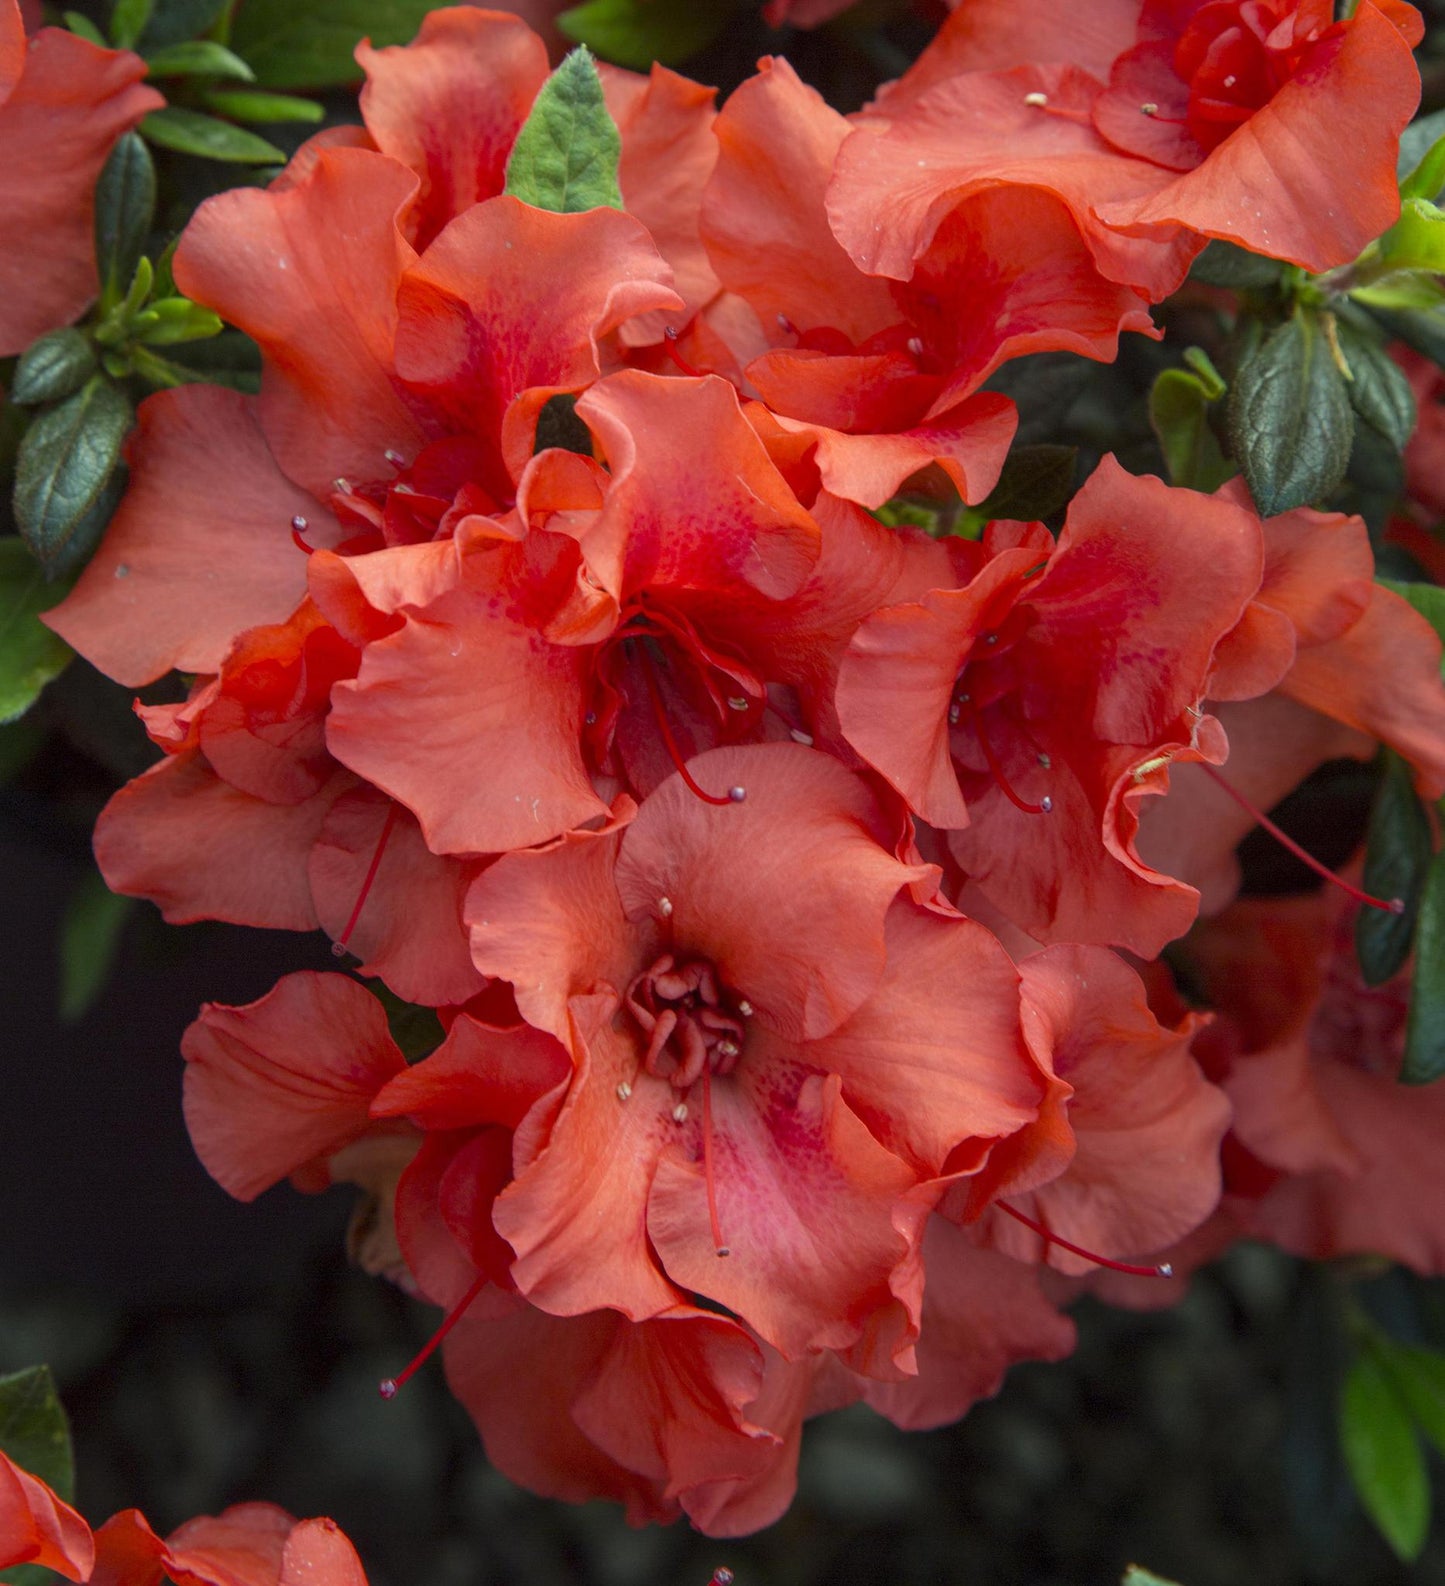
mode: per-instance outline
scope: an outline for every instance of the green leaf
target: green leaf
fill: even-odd
[[[139,41],[143,53],[174,43],[194,39],[207,32],[218,20],[228,4],[234,4],[234,0],[155,0],[149,21]]]
[[[1061,510],[1073,495],[1077,449],[1067,445],[1038,444],[1014,448],[1005,460],[998,483],[986,499],[971,511],[980,515],[985,522],[1000,519],[1027,521],[1042,520]]]
[[[1402,202],[1400,218],[1384,234],[1377,244],[1381,260],[1392,270],[1438,273],[1445,268],[1445,216],[1435,204],[1425,198],[1408,198]]]
[[[1365,1509],[1398,1556],[1407,1561],[1417,1557],[1423,1546],[1429,1525],[1430,1489],[1424,1459],[1408,1410],[1373,1350],[1360,1355],[1347,1375],[1342,1393],[1340,1431],[1342,1449],[1353,1481]]]
[[[60,981],[59,1017],[64,1023],[75,1023],[89,1011],[107,981],[120,946],[123,928],[133,909],[136,900],[111,892],[97,872],[89,872],[70,900],[60,926]]]
[[[1204,284],[1242,290],[1261,290],[1276,285],[1284,268],[1280,261],[1258,256],[1234,244],[1219,240],[1210,242],[1195,260],[1190,270],[1190,278]]]
[[[542,87],[516,139],[507,166],[506,192],[537,208],[560,213],[574,213],[601,207],[622,208],[617,176],[621,136],[606,107],[595,63],[589,51],[583,46],[571,52]]]
[[[206,104],[220,114],[234,120],[263,124],[293,122],[318,123],[324,119],[324,107],[313,100],[296,96],[250,90],[210,90],[204,96]]]
[[[304,0],[246,0],[235,13],[230,46],[250,63],[260,84],[277,89],[303,89],[345,85],[359,80],[363,74],[354,59],[354,48],[364,36],[376,47],[409,42],[436,0]]]
[[[149,19],[154,0],[115,0],[110,23],[111,42],[118,48],[131,49],[136,44]]]
[[[1403,582],[1388,578],[1380,577],[1377,582],[1409,602],[1431,625],[1445,645],[1445,589],[1433,584],[1421,582]],[[1445,656],[1442,656],[1442,680],[1445,680]]]
[[[1399,1343],[1380,1334],[1375,1340],[1375,1346],[1384,1367],[1397,1393],[1424,1434],[1437,1449],[1445,1454],[1445,1355],[1426,1349]]]
[[[70,1504],[74,1498],[74,1472],[69,1426],[49,1368],[41,1365],[0,1377],[0,1449],[21,1468],[45,1482],[63,1500]]]
[[[1129,1565],[1123,1577],[1121,1586],[1177,1586],[1177,1583],[1160,1576],[1138,1565]]]
[[[89,339],[77,329],[65,328],[45,334],[34,343],[19,357],[10,392],[10,399],[25,406],[60,400],[75,392],[96,370],[96,356]]]
[[[40,613],[53,607],[65,593],[46,583],[42,570],[17,537],[0,537],[0,723],[14,722],[29,709],[45,685],[62,671],[74,655],[69,646],[38,620]]]
[[[1377,337],[1342,318],[1336,320],[1336,333],[1341,353],[1349,367],[1348,395],[1355,412],[1390,441],[1397,451],[1402,451],[1413,433],[1416,421],[1416,404],[1408,380]]]
[[[1404,914],[1363,906],[1356,915],[1355,944],[1362,975],[1367,985],[1378,986],[1393,977],[1403,966],[1409,954],[1425,880],[1433,854],[1428,814],[1415,791],[1410,764],[1392,750],[1383,750],[1384,772],[1371,812],[1362,885],[1373,896],[1387,900],[1398,897],[1405,902]]]
[[[734,7],[726,0],[694,0],[691,5],[659,4],[644,0],[592,0],[559,14],[556,26],[569,38],[588,47],[610,62],[646,72],[655,61],[671,65],[689,58],[717,38],[729,20]]]
[[[1445,111],[1438,111],[1418,119],[1405,129],[1400,138],[1397,167],[1402,197],[1419,196],[1434,199],[1445,185],[1445,130]]]
[[[1262,517],[1273,516],[1327,496],[1343,479],[1351,448],[1353,418],[1344,379],[1335,361],[1319,317],[1298,308],[1291,318],[1276,328],[1242,364],[1234,380],[1228,411],[1231,446]]]
[[[1149,418],[1163,452],[1171,483],[1210,494],[1235,473],[1235,469],[1224,457],[1209,420],[1211,398],[1205,382],[1195,373],[1178,368],[1162,370],[1155,381],[1149,397]]]
[[[78,532],[115,471],[133,417],[129,400],[104,377],[96,374],[79,392],[37,418],[22,440],[17,459],[14,502],[17,524],[29,548],[49,575],[67,571],[81,564],[94,546],[84,544]]]
[[[132,280],[140,262],[153,223],[156,195],[156,178],[151,156],[139,134],[127,131],[115,144],[99,176],[94,199],[94,249],[104,299],[115,300]]]
[[[174,76],[209,76],[248,82],[254,81],[254,73],[247,63],[223,45],[210,40],[189,40],[162,47],[147,57],[148,77],[155,78]]]
[[[106,37],[93,22],[82,14],[66,10],[62,15],[67,28],[74,34],[104,48],[109,48],[110,44]]]
[[[1426,308],[1400,307],[1370,303],[1367,310],[1391,335],[1405,342],[1440,367],[1445,369],[1445,308]]]
[[[1415,941],[1415,965],[1406,1028],[1406,1044],[1400,1079],[1403,1084],[1428,1084],[1445,1075],[1445,852],[1435,855],[1427,873],[1416,922]]]
[[[169,106],[145,116],[140,125],[141,133],[153,143],[179,152],[231,163],[285,163],[285,152],[253,133],[202,113],[173,106]]]

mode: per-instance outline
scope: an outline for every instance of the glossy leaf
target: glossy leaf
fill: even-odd
[[[229,45],[248,62],[262,86],[280,89],[312,89],[358,82],[363,73],[353,57],[356,46],[364,36],[376,47],[410,42],[435,0],[305,0],[247,0],[236,11]]]
[[[1348,398],[1356,413],[1377,430],[1399,451],[1403,450],[1414,430],[1416,421],[1416,405],[1409,382],[1397,363],[1391,358],[1379,338],[1343,319],[1338,319],[1336,332],[1341,352],[1349,366],[1351,378],[1347,383]]]
[[[18,451],[14,500],[16,522],[29,548],[49,575],[78,567],[92,548],[80,534],[92,506],[100,499],[119,462],[122,446],[133,417],[129,401],[114,385],[98,374],[68,400],[42,414],[27,431]]]
[[[115,300],[133,279],[154,220],[156,181],[153,160],[142,138],[136,132],[127,132],[119,139],[108,158],[97,183],[94,202],[94,240],[96,261],[105,299]]]
[[[1445,1076],[1445,851],[1435,855],[1427,873],[1417,918],[1415,937],[1415,964],[1406,1029],[1406,1044],[1400,1078],[1403,1083],[1426,1084]]]
[[[141,124],[141,132],[151,142],[178,152],[230,163],[281,164],[286,160],[285,152],[253,133],[211,116],[174,106],[168,106],[145,117]]]
[[[544,84],[516,138],[508,163],[505,192],[534,207],[559,213],[574,213],[601,207],[622,208],[617,176],[621,137],[606,107],[596,65],[585,46],[571,52]]]
[[[1419,118],[1404,130],[1400,138],[1397,167],[1402,197],[1419,196],[1434,198],[1445,184],[1445,176],[1436,181],[1435,168],[1437,164],[1445,167],[1445,157],[1438,153],[1445,144],[1445,109]]]
[[[590,0],[559,15],[557,25],[566,36],[589,47],[609,62],[646,72],[654,61],[670,65],[687,59],[717,38],[729,20],[733,7],[724,0],[697,0],[691,5],[654,4],[646,0]]]
[[[1430,1489],[1424,1458],[1408,1409],[1373,1350],[1368,1350],[1357,1358],[1346,1378],[1342,1395],[1340,1433],[1345,1458],[1362,1505],[1396,1553],[1404,1560],[1413,1560],[1422,1549],[1429,1525]]]
[[[1365,906],[1357,912],[1355,927],[1356,950],[1363,977],[1368,985],[1381,985],[1402,969],[1411,948],[1421,896],[1432,857],[1431,832],[1427,813],[1414,789],[1412,771],[1405,759],[1387,749],[1383,752],[1384,772],[1371,810],[1362,887],[1373,896],[1388,900],[1398,897],[1406,904],[1403,915]]]
[[[130,49],[136,44],[149,20],[155,0],[115,0],[110,22],[111,41],[117,48]]]
[[[1298,309],[1291,318],[1274,330],[1242,364],[1234,380],[1229,409],[1230,448],[1240,464],[1261,516],[1272,516],[1326,497],[1341,481],[1348,463],[1354,421],[1343,375],[1336,364],[1318,316]]]
[[[11,400],[22,405],[30,405],[61,400],[75,392],[96,371],[95,351],[86,335],[72,328],[63,328],[42,336],[22,354],[17,364],[10,392]]]
[[[43,1364],[0,1377],[0,1448],[10,1459],[47,1484],[63,1501],[72,1502],[74,1495],[74,1472],[69,1425],[49,1368]]]
[[[69,646],[39,621],[39,614],[57,604],[65,592],[46,582],[43,572],[18,537],[0,537],[0,723],[13,722],[28,710],[46,684],[63,670],[74,655]]]
[[[205,103],[220,114],[234,120],[260,124],[283,123],[319,123],[324,117],[324,107],[313,100],[297,96],[254,90],[210,90],[205,95]]]
[[[249,82],[254,80],[254,73],[248,64],[228,48],[212,40],[187,40],[161,48],[147,57],[148,75],[153,78],[176,76],[207,76]]]
[[[1269,288],[1279,281],[1283,267],[1280,261],[1255,255],[1236,245],[1222,240],[1215,240],[1210,242],[1194,261],[1190,271],[1190,278],[1205,284],[1240,290]]]

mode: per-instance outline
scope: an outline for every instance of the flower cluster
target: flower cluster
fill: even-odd
[[[186,1036],[186,1116],[201,1159],[233,1195],[350,1180],[366,1192],[359,1258],[445,1309],[446,1370],[499,1468],[535,1489],[732,1535],[771,1522],[790,1501],[803,1419],[860,1398],[904,1427],[940,1425],[996,1389],[1008,1364],[1072,1348],[1053,1273],[1150,1273],[1247,1232],[1305,1249],[1386,1248],[1438,1268],[1441,1252],[1396,1216],[1379,1080],[1305,1013],[1346,993],[1311,955],[1336,927],[1323,901],[1259,945],[1228,921],[1239,837],[1325,760],[1391,746],[1429,798],[1445,794],[1445,702],[1436,634],[1403,598],[1378,585],[1363,523],[1302,508],[1262,521],[1239,482],[1209,496],[1099,461],[1058,528],[1006,519],[936,538],[879,510],[910,480],[979,504],[994,489],[1017,425],[1013,403],[984,383],[1008,361],[1047,350],[1110,360],[1213,237],[1316,271],[1348,262],[1394,219],[1396,140],[1415,106],[1417,14],[1398,0],[1363,0],[1338,24],[1325,0],[1101,0],[1067,13],[1049,0],[967,0],[905,77],[847,118],[773,59],[726,101],[659,66],[646,78],[572,59],[551,78],[545,45],[516,17],[465,7],[432,13],[412,46],[361,50],[363,126],[320,132],[269,188],[227,191],[199,209],[174,255],[175,282],[261,346],[260,396],[193,384],[150,397],[130,449],[131,487],[96,555],[49,625],[127,686],[187,673],[186,698],[137,708],[162,758],[110,801],[95,846],[111,887],[159,902],[167,917],[327,932],[367,978],[440,1015],[441,1044],[408,1062],[364,978],[298,972],[250,1007],[208,1006]],[[563,93],[581,116],[595,91],[617,195],[581,209],[537,170],[530,141]],[[1157,955],[1180,937],[1223,1012],[1214,1022],[1178,1004]],[[1274,1007],[1278,953],[1310,984]]]

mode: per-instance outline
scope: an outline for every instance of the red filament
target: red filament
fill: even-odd
[[[690,377],[699,378],[703,377],[703,372],[693,366],[682,357],[676,345],[680,335],[675,327],[669,326],[664,329],[664,334],[667,350],[673,362],[683,374]]]
[[[670,758],[685,784],[699,799],[711,805],[724,806],[737,801],[730,794],[718,796],[708,793],[699,785],[688,770],[672,733],[651,660],[645,648],[646,640],[641,640],[637,649],[641,669],[650,698],[656,720]]]
[[[480,1273],[460,1301],[449,1311],[433,1335],[397,1378],[386,1378],[378,1385],[382,1398],[392,1399],[433,1353],[461,1318],[488,1282],[487,1274]]]
[[[400,806],[393,800],[389,806],[387,814],[360,891],[350,916],[339,938],[333,943],[332,951],[338,958],[347,952],[350,938],[356,926],[370,890],[375,880],[386,847],[395,825]]]
[[[994,1201],[995,1206],[1034,1232],[1046,1241],[1101,1267],[1126,1274],[1147,1277],[1173,1277],[1173,1269],[1169,1264],[1141,1265],[1122,1262],[1098,1255],[1050,1231],[1041,1224],[1002,1201]]]
[[[1382,900],[1367,893],[1335,874],[1298,844],[1226,780],[1214,766],[1200,761],[1202,769],[1266,831],[1314,873],[1339,888],[1360,904],[1395,914],[1403,914],[1406,906],[1401,898]]]
[[[1000,789],[1014,806],[1023,813],[1032,814],[1048,813],[1052,807],[1051,802],[1030,803],[1022,798],[1011,786],[985,731],[981,712],[976,710],[970,714],[978,741],[990,770]]]
[[[703,1164],[711,1233],[717,1257],[730,1256],[730,1247],[725,1244],[722,1237],[717,1202],[713,1157],[711,1095],[710,1084],[711,1064],[704,1066],[702,1074],[703,1118]]]

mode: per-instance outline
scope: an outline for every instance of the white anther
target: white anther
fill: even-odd
[[[1045,769],[1050,769],[1052,765],[1051,757],[1047,753],[1041,752],[1037,755],[1037,762],[1039,766]]]
[[[1047,813],[1051,812],[1053,808],[1053,802],[1050,796],[1045,795],[1040,802],[1040,808],[1042,812]]]
[[[749,702],[747,698],[740,696],[730,696],[727,700],[728,707],[734,711],[741,712],[746,711],[749,707]]]
[[[754,1011],[753,1006],[746,1000],[742,1000],[737,1004],[737,1008],[739,1015],[745,1018],[751,1016]]]
[[[1042,92],[1035,91],[1027,94],[1024,100],[1025,104],[1034,107],[1045,107],[1048,103],[1048,96]]]
[[[659,898],[658,903],[658,911],[664,918],[668,918],[673,914],[674,908],[673,901],[669,898],[664,896]]]
[[[800,729],[795,728],[790,730],[790,736],[793,741],[801,745],[811,747],[814,743],[814,739],[812,735]]]
[[[948,711],[948,720],[951,725],[956,725],[960,719],[961,713],[961,707],[956,701],[950,704]]]
[[[405,456],[394,448],[388,448],[383,452],[384,460],[396,469],[402,467],[405,463]]]
[[[333,488],[337,493],[345,495],[351,493],[352,487],[349,481],[343,476],[338,476],[333,482]]]
[[[1159,108],[1157,103],[1153,102],[1145,102],[1139,107],[1142,114],[1151,117],[1157,116]]]
[[[724,1039],[718,1043],[718,1051],[722,1056],[729,1057],[735,1056],[739,1054],[740,1049],[736,1043],[730,1040]]]
[[[674,1121],[680,1124],[686,1121],[688,1114],[688,1109],[686,1103],[680,1101],[674,1108],[671,1115]]]
[[[304,533],[308,526],[308,521],[306,517],[300,514],[297,514],[292,517],[291,522],[292,529],[298,533]]]
[[[728,797],[734,803],[741,803],[745,801],[747,796],[746,788],[742,786],[734,786],[728,789]]]
[[[916,359],[922,356],[924,349],[924,345],[922,339],[916,336],[908,339],[906,343],[906,349],[910,355]]]
[[[1237,77],[1233,74],[1228,74],[1223,80],[1223,86],[1226,88],[1233,88],[1237,81]]]
[[[992,632],[985,635],[984,641],[987,646],[995,646],[999,641],[998,633]]]
[[[626,1102],[630,1097],[632,1093],[632,1087],[628,1082],[624,1081],[617,1085],[616,1092],[619,1101]]]

